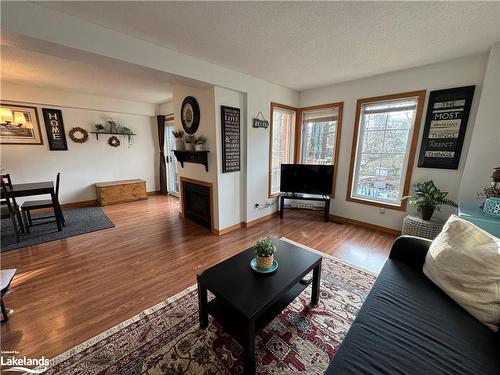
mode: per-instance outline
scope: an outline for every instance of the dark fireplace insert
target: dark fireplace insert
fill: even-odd
[[[211,229],[211,214],[210,189],[209,187],[191,182],[183,181],[182,185],[183,205],[184,217],[197,223],[208,229]]]

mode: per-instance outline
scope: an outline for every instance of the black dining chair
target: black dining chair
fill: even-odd
[[[5,219],[10,218],[12,222],[16,238],[16,242],[19,243],[21,238],[19,236],[20,232],[23,232],[23,228],[22,221],[18,223],[19,217],[16,211],[16,206],[12,200],[12,194],[8,188],[4,178],[2,177],[0,180],[1,186],[2,200],[0,210],[1,208],[1,219]]]
[[[21,206],[21,211],[22,211],[27,231],[29,234],[29,227],[45,224],[57,221],[56,214],[56,210],[58,210],[58,207],[56,207],[51,199],[41,200],[25,201]],[[31,212],[33,210],[40,209],[44,209],[47,208],[52,208],[54,213],[55,214],[47,216],[39,217],[32,217]],[[56,177],[55,195],[58,199],[59,194],[60,180],[60,173],[58,173]],[[60,214],[61,220],[62,225],[65,226],[65,221],[61,210]],[[37,223],[32,223],[39,220],[44,220],[43,222]],[[45,221],[46,219],[50,219],[53,218],[55,219],[50,221]]]

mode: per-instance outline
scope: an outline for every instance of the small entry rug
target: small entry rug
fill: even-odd
[[[97,207],[85,207],[81,208],[62,209],[66,224],[62,231],[57,231],[57,226],[55,222],[30,227],[30,234],[20,234],[20,242],[16,243],[15,234],[11,219],[1,219],[1,239],[0,246],[1,252],[7,251],[51,241],[79,235],[86,233],[114,227],[114,225],[101,209]],[[33,217],[42,216],[47,216],[47,213],[33,215]]]
[[[241,348],[221,327],[217,322],[210,318],[208,328],[204,330],[199,329],[197,291],[194,285],[178,294],[74,348],[52,360],[46,374],[118,374],[122,375],[155,374],[238,374],[242,372],[243,353]],[[306,288],[282,313],[257,335],[256,348],[257,374],[323,374],[337,350],[375,280],[375,275],[323,254],[320,302],[313,308],[309,306],[311,287]]]

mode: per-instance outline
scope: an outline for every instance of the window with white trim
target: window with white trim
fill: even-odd
[[[408,97],[391,98],[390,100],[368,101],[363,100],[358,102],[357,115],[357,136],[354,166],[351,159],[351,187],[350,196],[351,200],[362,201],[401,208],[401,200],[408,186],[407,179],[407,171],[409,164],[413,165],[413,154],[410,161],[410,149],[415,147],[413,143],[418,136],[418,128],[415,132],[415,120],[421,116],[421,106],[419,106],[419,99],[423,101],[425,94],[420,92]]]
[[[295,123],[296,111],[285,107],[285,106],[282,107],[272,102],[272,121],[271,125],[270,152],[270,174],[269,195],[273,195],[280,192],[280,180],[281,164],[289,164],[294,162],[294,149]]]

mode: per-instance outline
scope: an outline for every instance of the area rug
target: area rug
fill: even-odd
[[[20,234],[20,242],[16,243],[14,228],[10,219],[1,219],[1,237],[0,248],[1,252],[7,251],[51,241],[79,235],[86,233],[111,228],[115,226],[99,207],[85,207],[83,208],[62,209],[66,224],[62,231],[57,231],[57,226],[55,222],[34,226],[30,228],[30,234]],[[43,214],[36,214],[32,217],[43,216],[47,216],[47,213]]]
[[[243,351],[238,343],[225,333],[219,324],[210,317],[208,329],[204,330],[199,329],[197,293],[196,286],[191,286],[180,293],[74,348],[52,360],[46,374],[118,374],[122,375],[155,374],[179,375],[184,374],[238,374],[242,372]],[[305,289],[282,313],[256,336],[256,362],[257,374],[323,374],[352,323],[375,280],[375,275],[323,254],[320,301],[316,307],[310,307],[310,287]]]

